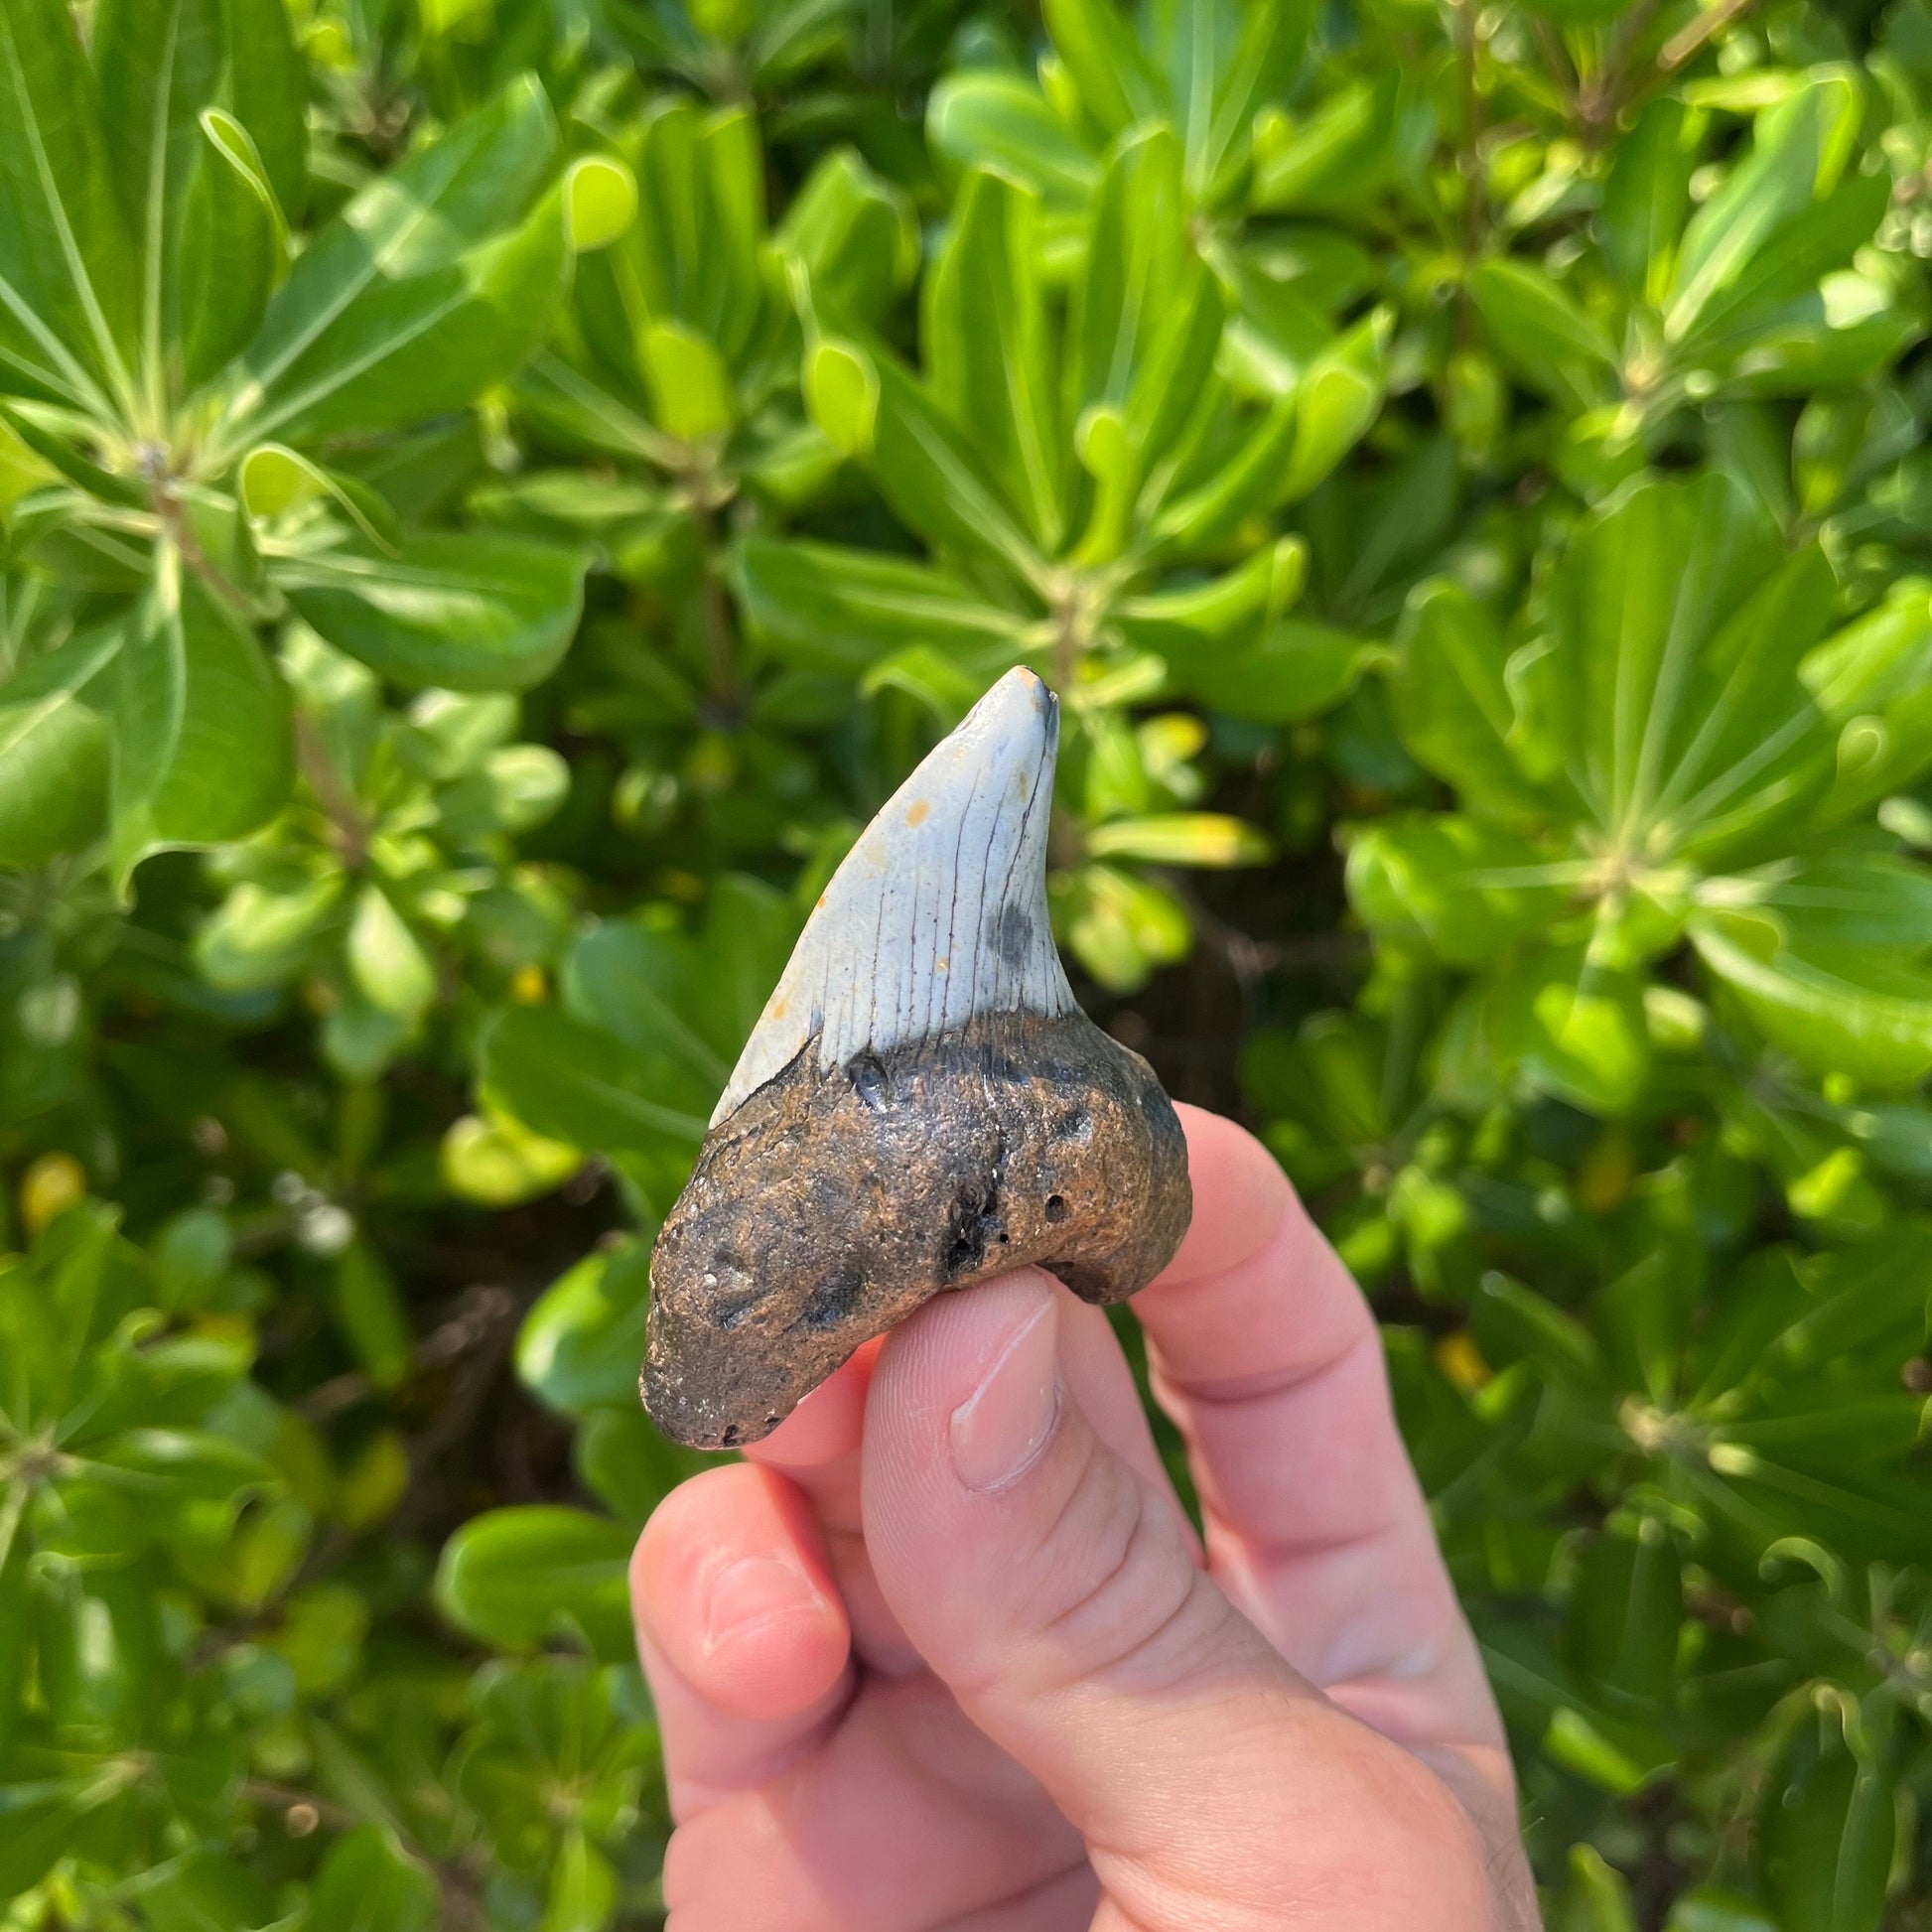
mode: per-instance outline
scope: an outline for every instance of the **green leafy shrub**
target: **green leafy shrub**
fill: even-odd
[[[1378,1303],[1405,1427],[1511,1725],[1550,1922],[1582,1932],[1866,1932],[1932,1923],[1932,1498],[1922,1427],[1932,1383],[1932,494],[1923,447],[1932,24],[1923,7],[1564,0],[999,5],[532,0],[0,0],[0,1893],[7,1927],[654,1925],[666,1816],[622,1587],[636,1528],[697,1459],[656,1438],[634,1403],[650,1237],[802,917],[859,825],[995,675],[1032,661],[1066,706],[1050,879],[1060,939],[1091,1009],[1189,1097],[1261,1130]]]

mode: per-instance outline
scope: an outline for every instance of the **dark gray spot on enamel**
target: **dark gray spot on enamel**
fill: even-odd
[[[1027,960],[1034,936],[1034,924],[1032,916],[1025,907],[1015,901],[1006,901],[989,921],[988,940],[992,948],[1009,967],[1018,968]]]

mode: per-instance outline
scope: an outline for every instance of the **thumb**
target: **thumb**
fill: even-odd
[[[982,1730],[1035,1777],[1084,1839],[1109,1899],[1137,1927],[1196,1925],[1211,1904],[1217,1925],[1280,1924],[1282,1912],[1323,1906],[1328,1926],[1484,1924],[1483,1901],[1445,1899],[1439,1872],[1404,1879],[1435,1830],[1473,1839],[1467,1818],[1420,1763],[1340,1712],[1288,1666],[1197,1565],[1173,1502],[1105,1445],[1069,1397],[1057,1342],[1057,1293],[1043,1275],[1033,1270],[930,1302],[887,1340],[870,1386],[864,1439],[863,1505],[866,1538],[881,1588],[912,1643]]]

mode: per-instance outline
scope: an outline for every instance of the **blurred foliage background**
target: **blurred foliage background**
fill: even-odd
[[[1407,1432],[1510,1723],[1549,1919],[1566,1932],[1870,1932],[1932,1926],[1932,1487],[1921,1427],[1932,1386],[1932,456],[1927,456],[1932,10],[1894,0],[0,0],[0,1925],[30,1928],[651,1927],[667,1822],[621,1576],[639,1522],[689,1466],[635,1407],[649,1238],[802,915],[859,825],[996,674],[1025,659],[1052,678],[1067,711],[1051,880],[1061,942],[1089,1008],[1187,1097],[1261,1130],[1377,1302]]]

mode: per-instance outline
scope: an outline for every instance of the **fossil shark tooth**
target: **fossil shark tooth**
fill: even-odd
[[[730,1448],[759,1439],[866,1340],[896,1324],[931,1296],[1035,1262],[1090,1302],[1121,1301],[1148,1283],[1173,1254],[1191,1213],[1184,1141],[1172,1106],[1148,1063],[1101,1032],[1076,1006],[1052,940],[1045,901],[1046,841],[1058,732],[1057,702],[1031,671],[1011,671],[913,772],[852,848],[812,914],[721,1097],[691,1179],[666,1219],[653,1250],[644,1403],[661,1430],[691,1447]]]

